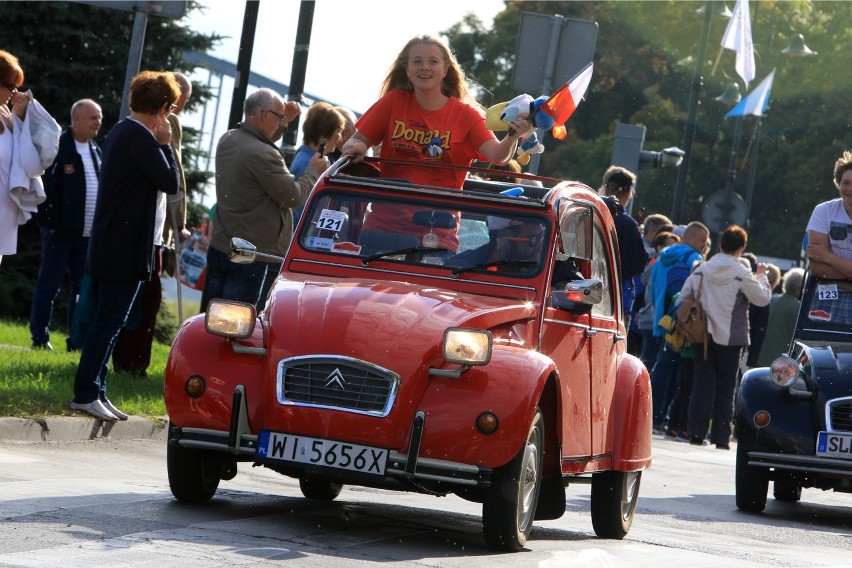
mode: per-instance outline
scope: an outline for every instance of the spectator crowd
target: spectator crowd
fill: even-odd
[[[181,150],[182,130],[179,115],[191,97],[192,85],[182,73],[143,71],[130,83],[130,115],[111,128],[102,149],[95,141],[104,120],[99,103],[86,97],[70,108],[70,127],[60,133],[30,92],[20,92],[25,73],[14,55],[0,50],[0,184],[5,189],[0,196],[0,254],[14,254],[19,215],[36,216],[43,245],[29,320],[33,349],[53,350],[49,326],[60,289],[67,279],[69,333],[65,350],[81,352],[71,407],[105,421],[128,419],[107,397],[108,368],[144,376],[150,361],[153,330],[162,300],[161,273],[172,248],[191,237],[186,227],[187,195]],[[429,160],[442,151],[448,164],[469,165],[476,158],[520,174],[521,166],[514,160],[519,138],[533,127],[524,115],[512,121],[502,141],[485,127],[484,115],[451,51],[440,40],[420,35],[406,44],[385,79],[381,98],[358,120],[351,110],[321,102],[306,109],[302,144],[289,164],[277,143],[291,122],[303,113],[300,105],[265,87],[253,92],[244,101],[244,120],[219,139],[215,159],[216,206],[210,212],[201,311],[212,298],[234,299],[263,307],[278,267],[265,261],[240,265],[228,261],[229,240],[236,235],[249,240],[264,254],[284,255],[310,190],[332,161],[345,154],[355,163],[377,150],[385,158]],[[766,365],[788,348],[805,272],[797,267],[784,272],[747,251],[748,232],[733,224],[716,236],[699,220],[677,225],[661,213],[630,215],[635,198],[636,174],[615,165],[605,171],[599,190],[614,218],[620,253],[620,283],[629,350],[648,368],[652,388],[654,433],[693,444],[729,449],[733,404],[738,382],[746,369]],[[813,272],[829,278],[852,278],[852,247],[847,228],[852,226],[852,153],[846,151],[835,165],[833,178],[840,197],[817,205],[807,228],[804,248]],[[452,149],[401,144],[390,135],[400,119],[459,134]],[[685,343],[674,328],[679,306],[686,300],[699,300],[706,317],[708,338],[704,344]],[[460,188],[465,173],[448,168],[443,185]],[[393,223],[394,211],[372,211],[369,223]],[[417,175],[394,163],[388,176],[417,180]],[[436,234],[440,245],[451,246],[451,235]],[[32,167],[21,166],[25,155],[35,155]],[[38,141],[53,136],[53,148]]]

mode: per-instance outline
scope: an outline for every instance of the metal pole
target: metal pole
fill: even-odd
[[[543,80],[541,93],[550,93],[553,87],[553,78],[556,66],[560,35],[565,19],[563,16],[557,14],[552,16],[552,24],[550,42],[545,63]],[[534,174],[538,173],[541,154],[533,154],[531,159],[528,172]],[[536,133],[540,140],[543,134],[539,128]]]
[[[293,101],[303,102],[304,87],[310,44],[313,17],[315,5],[315,0],[302,0],[300,7],[288,95],[288,100]],[[298,128],[301,120],[297,117],[289,123],[287,130],[282,137],[281,146],[287,154],[294,154],[296,145]]]
[[[243,105],[247,91],[256,28],[259,9],[259,0],[247,0],[246,5],[237,64],[234,80],[234,88],[231,105],[228,128],[235,129],[243,116]]]
[[[674,223],[680,223],[683,205],[685,198],[687,174],[692,153],[692,144],[696,126],[696,116],[703,79],[701,75],[701,70],[706,54],[710,26],[712,14],[712,0],[708,0],[705,4],[703,23],[699,41],[699,48],[690,93],[687,121],[685,127],[682,147],[685,153],[683,161],[678,169],[674,201],[671,218]]]
[[[147,9],[147,2],[145,6],[135,11],[134,24],[131,41],[130,50],[127,63],[126,74],[121,106],[119,114],[119,120],[126,118],[129,114],[129,101],[130,87],[132,80],[140,71],[142,53],[148,16]]]
[[[753,153],[751,159],[747,189],[746,199],[747,229],[751,230],[751,219],[750,215],[757,167],[758,153],[762,132],[762,118],[758,118],[754,140]]]
[[[727,226],[733,223],[732,213],[734,209],[733,198],[733,192],[736,175],[736,165],[741,137],[743,119],[743,115],[737,117],[731,151],[726,179],[725,191],[726,215],[725,221]]]

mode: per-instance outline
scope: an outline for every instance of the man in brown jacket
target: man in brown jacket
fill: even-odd
[[[207,271],[201,309],[205,312],[208,299],[223,298],[258,304],[268,267],[267,263],[235,264],[228,260],[229,242],[232,237],[240,237],[252,242],[259,252],[283,256],[289,246],[293,231],[292,209],[305,202],[317,179],[328,167],[328,159],[318,153],[313,157],[307,170],[297,181],[287,169],[282,151],[273,143],[283,134],[287,124],[301,113],[298,103],[293,101],[284,102],[273,90],[262,88],[247,97],[244,105],[245,121],[236,128],[225,133],[218,143],[216,154],[216,192],[217,200],[213,222],[213,234],[207,258]]]

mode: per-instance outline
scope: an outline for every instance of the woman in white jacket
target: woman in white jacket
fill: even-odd
[[[701,348],[694,349],[694,378],[688,413],[688,428],[691,444],[703,445],[712,419],[711,441],[720,449],[729,449],[735,386],[742,348],[749,345],[748,303],[760,306],[768,305],[771,298],[771,290],[766,273],[766,264],[758,264],[756,271],[752,273],[747,262],[742,262],[739,258],[747,243],[747,232],[739,226],[731,226],[723,232],[720,241],[721,252],[699,266],[686,280],[681,291],[680,300],[699,298],[705,313],[709,335],[707,356]]]
[[[24,79],[24,74],[16,57],[8,52],[0,50],[0,261],[4,254],[14,254],[16,250],[18,219],[18,207],[9,195],[9,187],[12,164],[14,138],[12,113],[23,121],[30,98],[18,91]],[[12,111],[6,106],[12,102]]]

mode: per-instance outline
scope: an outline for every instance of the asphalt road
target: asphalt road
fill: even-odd
[[[268,566],[339,567],[345,562],[348,568],[392,563],[397,566],[470,568],[474,566],[599,567],[831,567],[852,566],[852,495],[805,490],[799,504],[784,504],[771,499],[763,515],[739,514],[733,501],[734,453],[655,439],[653,468],[644,474],[636,520],[623,542],[595,538],[589,514],[589,486],[581,484],[569,486],[566,514],[559,520],[536,523],[526,550],[516,554],[496,554],[485,547],[480,526],[480,506],[452,496],[439,497],[347,487],[334,503],[311,501],[302,498],[297,481],[243,463],[235,480],[223,482],[211,503],[191,506],[174,501],[168,487],[163,440],[98,439],[84,441],[44,442],[0,441],[0,567],[179,566],[183,568],[219,566]]]

